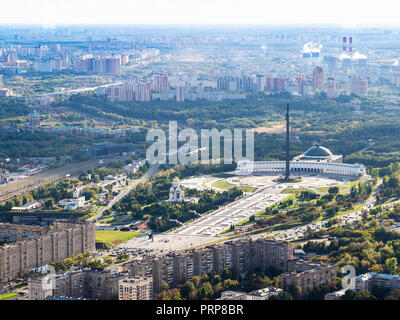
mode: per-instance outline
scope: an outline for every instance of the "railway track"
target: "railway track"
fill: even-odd
[[[0,187],[0,203],[11,199],[15,196],[30,191],[39,187],[46,184],[51,183],[57,182],[65,178],[66,176],[71,177],[75,177],[81,173],[95,167],[106,164],[108,162],[119,159],[123,159],[127,157],[113,157],[115,158],[103,159],[103,163],[99,163],[99,160],[91,160],[84,162],[70,163],[60,168],[53,169],[47,170],[17,181],[11,182],[7,184]]]

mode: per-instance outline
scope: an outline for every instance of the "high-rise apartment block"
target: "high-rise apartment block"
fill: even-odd
[[[354,277],[354,286],[355,284],[354,290],[370,290],[374,288],[384,288],[390,290],[400,289],[400,276],[396,275],[385,274],[370,272]]]
[[[185,94],[186,90],[185,86],[177,86],[176,89],[176,101],[179,102],[184,102],[185,100]]]
[[[360,96],[364,96],[367,94],[368,88],[368,79],[364,77],[350,77],[348,78],[347,87],[347,94],[349,95],[354,94]]]
[[[138,81],[135,80],[131,81],[127,81],[121,84],[113,86],[107,87],[106,91],[107,95],[108,101],[113,102],[117,102],[134,101],[135,99],[135,93],[137,89],[137,82]]]
[[[119,295],[119,283],[128,276],[128,272],[120,272],[111,269],[105,270],[91,270],[87,269],[83,270],[72,271],[56,275],[49,275],[42,277],[32,278],[28,280],[28,296],[29,300],[43,300],[50,296],[76,298],[82,298],[94,300],[117,300]]]
[[[313,73],[313,88],[316,89],[324,89],[324,71],[322,67],[317,66],[317,67],[314,68]]]
[[[152,285],[153,281],[151,277],[135,277],[131,278],[126,278],[119,281],[119,287],[118,300],[152,300],[153,296],[153,290]]]
[[[129,262],[126,266],[129,270],[131,276],[152,277],[153,281],[153,292],[156,296],[160,291],[161,285],[164,282],[173,287],[188,280],[191,280],[194,275],[201,275],[205,273],[214,272],[220,274],[225,268],[229,270],[236,270],[239,274],[243,276],[248,272],[257,268],[262,271],[266,271],[270,268],[283,272],[287,272],[288,261],[293,259],[293,245],[290,243],[271,240],[260,240],[256,241],[246,240],[231,242],[226,243],[164,256],[158,257],[151,256],[140,261]]]
[[[292,286],[296,287],[300,290],[301,294],[305,294],[319,288],[323,285],[334,285],[336,281],[337,267],[334,265],[322,263],[312,263],[307,261],[299,260],[292,260],[288,262],[288,272],[281,275],[281,287],[286,290]]]
[[[51,262],[57,262],[84,252],[95,250],[95,229],[93,224],[88,222],[70,222],[62,220],[54,221],[53,229],[35,226],[4,224],[0,224],[0,239],[14,240],[14,237],[17,241],[4,245],[0,247],[0,281],[5,282],[14,278],[20,273],[46,265]]]
[[[149,82],[139,82],[137,86],[137,94],[135,94],[135,100],[143,102],[152,100],[151,99],[151,82],[147,81]]]
[[[251,77],[246,76],[240,77],[226,76],[224,77],[219,77],[217,80],[217,88],[221,90],[236,91],[240,91],[251,92],[255,90],[256,90],[257,85],[256,84]]]
[[[289,82],[289,79],[287,78],[268,77],[267,79],[266,77],[265,90],[270,91],[274,91],[278,92],[287,91],[287,87]]]
[[[153,77],[153,90],[159,92],[164,92],[168,90],[169,88],[168,75],[164,73],[160,72],[156,72]]]
[[[329,77],[328,79],[327,92],[327,97],[328,99],[332,99],[338,97],[339,95],[339,86],[338,82],[332,77]]]
[[[40,127],[40,114],[35,111],[28,115],[28,129],[31,131],[35,131],[39,129]]]
[[[94,57],[90,54],[75,59],[74,66],[75,71],[80,72],[88,73],[92,73],[107,74],[116,75],[120,74],[121,70],[121,57],[117,56],[113,57]]]

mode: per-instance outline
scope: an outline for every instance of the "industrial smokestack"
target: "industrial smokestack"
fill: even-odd
[[[352,37],[349,37],[349,52],[352,52]]]
[[[346,44],[347,40],[346,37],[343,37],[343,52],[346,52]]]

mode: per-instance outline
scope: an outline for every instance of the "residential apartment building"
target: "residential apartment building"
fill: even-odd
[[[31,300],[44,300],[48,297],[53,295],[53,279],[49,277],[43,277],[39,278],[29,279],[28,284],[28,299]]]
[[[107,97],[108,101],[113,102],[119,102],[134,101],[135,99],[135,93],[137,90],[137,80],[135,79],[131,81],[126,81],[121,84],[110,86],[106,88]]]
[[[339,85],[338,81],[334,80],[333,76],[328,78],[327,94],[327,98],[330,99],[337,98],[339,95],[340,94],[339,89]]]
[[[135,100],[137,101],[144,102],[151,101],[151,82],[147,81],[148,82],[139,82],[137,85],[137,94],[135,91]]]
[[[85,252],[95,250],[95,231],[94,224],[87,222],[72,222],[64,220],[59,220],[54,222],[54,229],[35,226],[4,224],[0,224],[0,238],[10,240],[16,239],[16,241],[0,247],[0,282],[5,282],[16,277],[18,273],[22,273],[35,268],[46,265],[51,262],[57,262],[67,258],[72,257]]]
[[[95,300],[117,300],[119,291],[119,281],[127,277],[128,277],[128,272],[116,272],[109,270],[94,270],[87,272],[85,283],[85,295],[82,297]]]
[[[273,287],[268,287],[250,292],[249,293],[232,291],[224,291],[221,293],[221,297],[216,300],[267,300],[273,296],[277,296],[281,294],[283,291],[282,289]]]
[[[153,298],[152,277],[135,277],[133,278],[126,278],[119,281],[119,287],[118,300],[152,300]]]
[[[107,74],[117,75],[121,73],[121,57],[117,56],[111,57],[94,57],[90,54],[77,58],[74,62],[74,67],[75,71],[80,72],[88,73]]]
[[[316,89],[324,89],[324,71],[322,67],[318,67],[318,66],[314,68],[313,73],[313,79],[312,77],[313,84],[313,88]]]
[[[184,102],[185,100],[185,94],[186,90],[185,86],[182,86],[180,85],[176,87],[176,101],[179,102]]]
[[[153,280],[153,292],[156,296],[160,291],[162,283],[165,282],[171,287],[192,279],[193,275],[201,275],[205,273],[214,272],[218,274],[222,273],[224,269],[236,270],[242,277],[248,272],[257,268],[262,271],[267,271],[270,267],[281,272],[286,272],[288,267],[288,261],[293,259],[293,245],[290,243],[271,240],[242,240],[238,241],[225,243],[168,255],[155,257],[149,256],[139,261],[128,262],[125,266],[130,273],[130,277],[139,276],[151,276]]]
[[[219,77],[217,80],[217,89],[223,90],[234,91],[238,90],[239,91],[251,92],[256,90],[257,87],[253,80],[253,78],[248,76],[236,77],[230,76],[227,76],[223,77]]]
[[[359,96],[364,96],[367,94],[368,88],[368,79],[364,77],[350,77],[348,78],[347,87],[347,93],[348,95],[355,94]]]
[[[358,276],[354,278],[355,290],[371,290],[373,287],[384,288],[391,290],[400,289],[400,276],[396,275],[385,274],[370,272]]]
[[[270,91],[274,91],[278,92],[287,91],[288,89],[289,80],[290,79],[286,78],[268,77],[267,79],[266,77],[265,90]]]
[[[162,72],[155,72],[153,78],[153,90],[157,92],[163,92],[168,90],[169,88],[169,86],[168,75]]]
[[[335,284],[336,279],[337,269],[335,265],[328,264],[322,263],[311,263],[307,261],[299,260],[293,260],[288,263],[288,272],[281,275],[281,286],[284,290],[294,286],[300,289],[301,294],[305,294],[319,288],[323,285],[331,285]]]
[[[111,269],[105,270],[79,270],[56,275],[51,275],[28,279],[28,300],[43,300],[50,296],[76,298],[82,298],[94,300],[117,300],[119,293],[119,282],[128,276],[128,272],[120,272]]]

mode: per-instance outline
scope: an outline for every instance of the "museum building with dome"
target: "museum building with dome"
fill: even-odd
[[[305,153],[295,157],[289,163],[290,172],[293,174],[299,173],[317,173],[338,175],[353,176],[359,177],[366,174],[366,167],[361,164],[349,164],[343,163],[343,155],[335,155],[328,149],[318,144],[308,149]],[[242,175],[259,172],[285,172],[285,161],[253,161],[243,160],[238,162],[237,167],[237,173]]]

